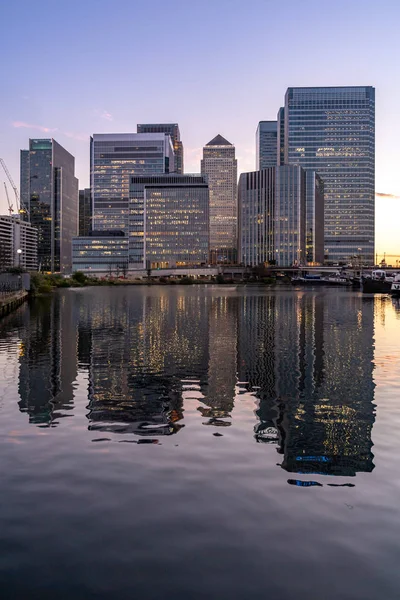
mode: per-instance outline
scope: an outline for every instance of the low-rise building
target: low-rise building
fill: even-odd
[[[72,259],[73,263],[72,268],[73,271],[82,271],[87,274],[116,276],[126,274],[128,269],[128,238],[123,231],[114,230],[92,231],[88,236],[76,237],[72,238]]]

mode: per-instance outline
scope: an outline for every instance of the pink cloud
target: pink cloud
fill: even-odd
[[[57,131],[57,128],[49,128],[44,126],[31,124],[26,123],[22,121],[14,121],[13,123],[12,121],[12,126],[16,128],[24,128],[37,130],[46,133],[54,132]]]
[[[385,198],[399,199],[399,196],[394,194],[386,193],[382,193],[376,192],[376,194],[374,194],[378,197]]]
[[[113,117],[111,113],[110,113],[106,110],[95,109],[94,111],[94,115],[101,118],[109,121],[113,121]]]

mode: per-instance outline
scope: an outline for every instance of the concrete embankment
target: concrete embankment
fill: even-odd
[[[0,318],[8,314],[14,310],[26,300],[28,296],[28,292],[24,290],[20,290],[13,293],[0,297]]]

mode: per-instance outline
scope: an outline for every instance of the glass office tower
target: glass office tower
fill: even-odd
[[[175,172],[182,174],[184,173],[184,150],[180,135],[179,125],[175,122],[170,124],[137,124],[137,133],[166,133],[170,135],[172,140],[175,157]],[[171,168],[169,172],[173,172]]]
[[[219,134],[203,147],[203,158],[201,162],[201,173],[207,176],[210,194],[210,263],[215,264],[219,263],[236,262],[237,236],[237,161],[235,157],[235,146]]]
[[[21,205],[22,211],[26,208],[31,224],[38,229],[38,261],[40,270],[52,272],[70,272],[72,267],[72,254],[71,247],[72,237],[78,234],[78,181],[75,175],[75,158],[53,139],[29,139],[29,150],[21,150]]]
[[[273,167],[277,165],[277,149],[278,145],[277,134],[277,121],[260,121],[257,128],[256,135],[256,170],[264,169],[269,167]]]
[[[306,212],[305,235],[305,245],[306,247],[305,264],[324,264],[324,185],[322,180],[316,172],[311,170],[306,170]]]
[[[92,211],[91,192],[90,188],[86,188],[79,191],[79,236],[85,236],[89,235],[92,228]]]
[[[305,264],[305,237],[306,217],[306,172],[297,166],[284,165],[276,168],[274,214],[274,240],[276,265],[286,267]]]
[[[130,200],[130,176],[135,175],[152,175],[168,173],[173,171],[175,164],[173,147],[170,135],[163,133],[148,133],[142,134],[129,133],[125,134],[94,134],[91,140],[91,182],[93,215],[92,222],[94,231],[106,230],[110,231],[114,230],[123,231],[129,238],[129,262],[137,262],[136,250],[143,247],[144,221],[143,203]],[[141,249],[138,254],[143,254]]]
[[[284,109],[285,108],[281,107],[278,112],[277,119],[277,165],[285,165],[285,134],[284,123],[285,125],[284,116]]]
[[[361,255],[365,264],[374,265],[375,160],[375,89],[371,87],[323,87],[319,88],[288,88],[285,98],[284,120],[285,124],[285,164],[300,165],[306,169],[315,169],[323,180],[325,199],[325,253],[329,262],[346,263],[351,261],[355,255]]]
[[[247,266],[257,266],[262,264],[269,263],[275,259],[273,232],[274,225],[273,220],[276,169],[271,167],[266,169],[241,174],[239,179],[238,192],[238,262]]]
[[[315,256],[323,259],[323,207],[324,203],[323,188],[319,177],[312,171],[307,171],[297,166],[284,165],[241,174],[239,182],[239,196],[238,213],[239,233],[238,237],[239,255],[239,262],[247,266],[255,266],[267,263],[275,263],[279,266],[286,267],[305,264],[310,256],[310,262],[316,262]],[[307,237],[307,225],[311,231],[311,236]]]
[[[143,236],[137,239],[135,245],[130,244],[130,263],[133,268],[171,268],[185,266],[199,266],[208,262],[209,242],[209,190],[206,177],[199,175],[184,175],[174,174],[155,176],[132,176],[130,182],[131,206],[143,207],[145,218]]]

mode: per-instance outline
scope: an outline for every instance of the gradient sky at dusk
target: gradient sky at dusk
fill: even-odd
[[[400,128],[399,106],[400,100],[400,2],[396,0],[338,0],[334,2],[323,0],[247,0],[204,0],[200,2],[181,0],[139,2],[135,0],[16,0],[2,3],[0,10],[1,34],[0,156],[5,160],[19,187],[19,149],[27,147],[29,137],[53,137],[76,157],[76,172],[82,188],[89,184],[89,135],[103,132],[134,132],[138,122],[179,122],[185,150],[185,170],[198,173],[202,146],[219,133],[236,145],[240,172],[255,169],[255,132],[259,120],[275,119],[288,86],[373,85],[376,89],[376,191],[390,196],[377,197],[376,251],[400,255],[400,154],[399,150]],[[5,193],[0,187],[0,213],[6,213]]]

